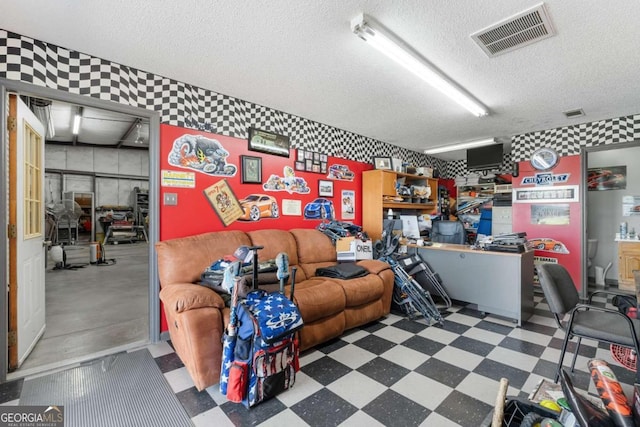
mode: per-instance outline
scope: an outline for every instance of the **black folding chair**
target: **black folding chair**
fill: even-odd
[[[592,304],[592,297],[599,294],[612,295],[624,295],[622,292],[599,290],[592,293],[589,297],[587,303],[581,303],[578,292],[571,277],[565,267],[559,264],[542,264],[537,267],[540,284],[543,290],[548,305],[560,329],[564,331],[565,335],[556,372],[555,380],[556,384],[558,381],[568,343],[573,337],[577,337],[577,343],[570,371],[573,372],[582,338],[590,339],[631,348],[638,354],[640,354],[638,330],[640,332],[640,321],[633,319],[618,311],[604,307],[599,307]],[[640,376],[636,369],[636,382],[640,382]],[[567,314],[569,320],[564,320]]]

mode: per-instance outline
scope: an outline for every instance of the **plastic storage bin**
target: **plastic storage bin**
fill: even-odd
[[[535,412],[545,417],[557,420],[559,415],[559,413],[550,410],[526,399],[515,397],[507,397],[506,400],[504,412],[504,417],[502,425],[505,427],[519,427],[525,415],[531,412]],[[482,422],[481,427],[490,427],[492,422],[493,414],[493,409]]]

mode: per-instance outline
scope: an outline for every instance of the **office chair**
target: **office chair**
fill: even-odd
[[[433,221],[431,233],[431,241],[441,243],[466,244],[466,232],[461,221],[438,220],[440,221]]]
[[[590,295],[587,303],[581,303],[578,292],[570,275],[564,266],[557,264],[542,264],[537,266],[539,280],[549,308],[553,315],[559,328],[565,332],[565,336],[556,372],[555,380],[556,384],[559,378],[569,340],[574,337],[578,338],[576,347],[571,366],[571,372],[573,372],[582,338],[590,339],[631,348],[635,350],[636,354],[640,354],[638,331],[640,331],[640,321],[632,319],[617,310],[592,305],[592,297],[598,294],[623,295],[622,292],[599,290]],[[640,370],[637,374],[636,382],[640,381]],[[564,321],[566,315],[570,317]]]

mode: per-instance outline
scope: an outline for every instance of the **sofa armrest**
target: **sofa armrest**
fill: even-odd
[[[165,307],[179,313],[186,311],[205,307],[209,307],[223,309],[225,306],[223,299],[214,291],[206,287],[190,283],[174,284],[164,287],[160,292],[159,296]]]
[[[375,274],[379,274],[380,272],[391,268],[391,267],[388,263],[378,260],[361,260],[356,262],[356,264],[361,266],[368,270],[371,273]]]

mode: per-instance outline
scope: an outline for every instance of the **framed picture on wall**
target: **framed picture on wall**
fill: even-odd
[[[305,158],[305,150],[301,149],[298,149],[297,152],[297,161],[299,162],[303,162]]]
[[[392,170],[392,162],[390,157],[373,157],[373,162],[375,169],[388,170]]]
[[[587,169],[587,188],[589,191],[612,190],[617,190],[626,189],[627,171],[626,165],[620,165],[618,166],[614,166],[591,168]]]
[[[286,157],[289,157],[290,153],[290,142],[289,137],[253,128],[249,128],[248,148],[250,151],[254,151]]]
[[[303,161],[296,161],[294,165],[295,169],[296,170],[301,171],[305,171],[305,162]]]
[[[318,183],[318,195],[321,197],[333,197],[334,195],[334,182],[331,180],[319,180]]]
[[[242,183],[253,183],[262,184],[262,158],[260,157],[249,156],[241,155],[241,163],[242,167],[241,180]]]
[[[232,223],[243,215],[244,211],[233,191],[225,179],[222,179],[203,190],[204,194],[208,200],[225,227]]]

